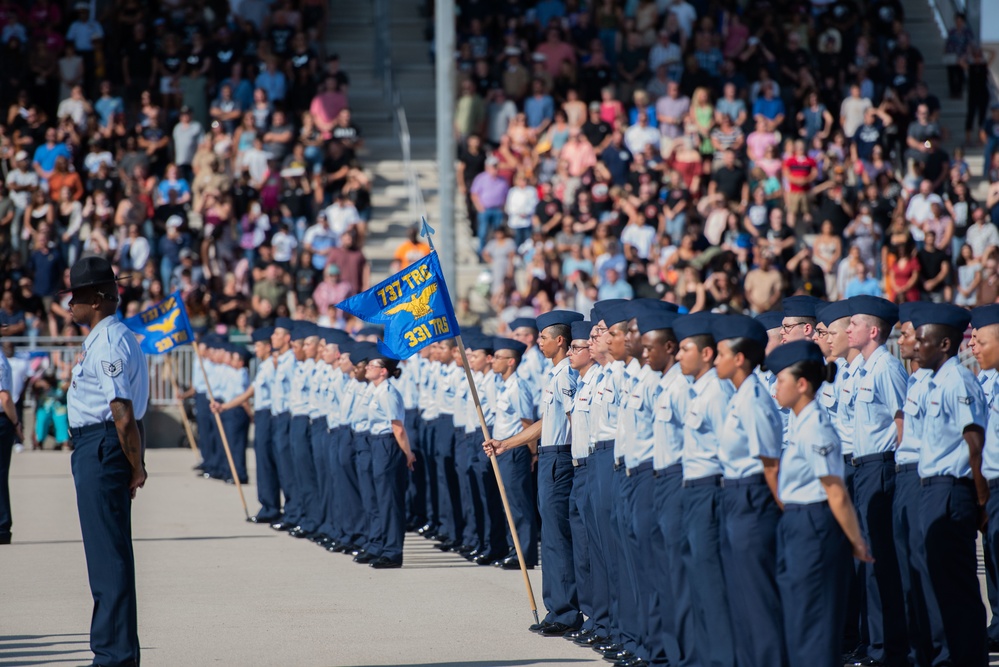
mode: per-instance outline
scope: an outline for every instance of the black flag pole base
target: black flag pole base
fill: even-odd
[[[532,610],[535,621],[535,624],[540,624],[540,622],[537,610]]]

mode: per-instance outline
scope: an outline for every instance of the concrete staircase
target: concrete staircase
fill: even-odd
[[[912,44],[919,48],[925,60],[924,78],[931,92],[939,97],[941,103],[940,124],[945,134],[944,147],[952,156],[954,148],[962,146],[964,141],[964,124],[966,108],[966,99],[949,99],[946,67],[942,62],[945,33],[953,24],[952,10],[949,3],[938,0],[914,0],[905,3],[906,17],[906,27],[910,34]],[[965,147],[965,158],[969,165],[972,175],[972,194],[980,202],[984,203],[988,185],[987,180],[982,178],[984,169],[983,151],[981,147]]]
[[[366,144],[358,155],[372,179],[372,199],[373,211],[365,253],[372,265],[372,281],[376,282],[389,275],[391,259],[396,247],[404,240],[407,229],[425,213],[432,226],[437,226],[438,217],[434,69],[424,32],[426,20],[416,3],[392,1],[390,31],[391,55],[394,83],[406,112],[411,139],[412,164],[424,197],[425,211],[414,210],[411,206],[401,146],[395,132],[395,111],[388,95],[375,54],[376,33],[374,3],[348,0],[331,0],[328,50],[339,52],[343,69],[351,76],[349,99],[354,121],[361,129]],[[462,206],[458,215],[459,267],[474,267],[469,271],[459,271],[459,285],[451,287],[456,298],[467,278],[477,275],[477,263]]]

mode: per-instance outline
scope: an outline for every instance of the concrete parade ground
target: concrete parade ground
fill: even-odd
[[[439,552],[424,538],[408,535],[402,569],[377,571],[269,528],[246,523],[235,487],[195,477],[191,450],[148,450],[149,479],[133,504],[133,529],[143,667],[219,665],[246,667],[291,666],[444,665],[503,666],[604,664],[595,653],[559,638],[542,638],[526,631],[533,621],[520,572],[473,565],[456,555]],[[68,452],[24,452],[14,455],[10,473],[14,519],[12,546],[0,546],[0,666],[55,665],[90,665],[89,628],[92,606]],[[541,571],[533,570],[531,580],[541,608]],[[252,513],[257,509],[255,486],[243,487]]]
[[[402,569],[379,571],[353,563],[348,556],[327,553],[312,543],[245,522],[236,489],[219,482],[200,479],[190,470],[196,459],[189,450],[148,450],[149,480],[132,507],[139,604],[139,625],[143,667],[220,665],[244,667],[296,666],[461,666],[492,667],[606,665],[595,653],[559,638],[542,638],[526,631],[532,620],[520,572],[472,565],[455,555],[440,553],[424,538],[408,535]],[[48,451],[14,454],[12,465],[13,545],[0,547],[0,667],[39,665],[90,665],[89,624],[92,607],[68,453]],[[541,571],[530,574],[539,608],[541,603]],[[244,487],[251,513],[256,510],[255,486]]]

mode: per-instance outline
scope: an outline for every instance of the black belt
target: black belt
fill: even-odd
[[[636,475],[649,470],[653,468],[653,461],[645,461],[636,466],[626,469],[626,473],[629,477],[633,475]]]
[[[957,485],[975,486],[973,480],[969,478],[950,476],[952,475],[936,475],[920,479],[921,486],[927,486],[943,484],[954,486]]]
[[[897,473],[918,471],[918,462],[915,463],[896,464],[896,471]]]
[[[805,511],[814,510],[828,505],[828,501],[819,501],[811,503],[786,503],[784,506],[784,511]]]
[[[395,437],[392,432],[387,433],[375,435],[369,434],[368,436],[370,442],[379,441],[385,439],[391,439]]]
[[[991,490],[998,488],[999,488],[999,478],[994,479],[988,480],[988,488]]]
[[[853,455],[851,454],[843,454],[844,463],[848,465],[852,465],[853,463]]]
[[[686,488],[702,486],[719,486],[722,478],[721,475],[710,475],[702,478],[683,480],[683,487]]]
[[[667,467],[663,469],[653,469],[653,477],[661,477],[678,474],[682,474],[682,463],[678,463]]]
[[[96,424],[92,424],[80,427],[70,427],[69,431],[71,438],[77,438],[94,433],[116,431],[114,422],[104,422]]]
[[[885,452],[857,457],[853,457],[851,465],[858,466],[873,462],[894,462],[895,458],[895,451],[887,451]]]
[[[614,440],[605,440],[601,441],[597,441],[593,446],[594,451],[600,451],[612,448],[614,444]]]
[[[585,467],[587,464],[587,458],[573,458],[572,461],[574,467]]]
[[[615,457],[613,467],[614,471],[618,471],[624,467],[624,461],[623,457]]]
[[[723,478],[721,484],[724,488],[732,488],[750,486],[766,485],[766,479],[763,473],[758,473],[742,478]]]
[[[543,446],[538,448],[538,454],[547,453],[566,453],[571,452],[571,445],[550,445],[548,446]]]

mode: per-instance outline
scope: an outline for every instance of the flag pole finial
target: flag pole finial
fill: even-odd
[[[426,239],[431,251],[435,250],[434,244],[432,238],[436,231],[429,225],[425,216],[421,216],[421,222],[422,220],[420,235]]]

